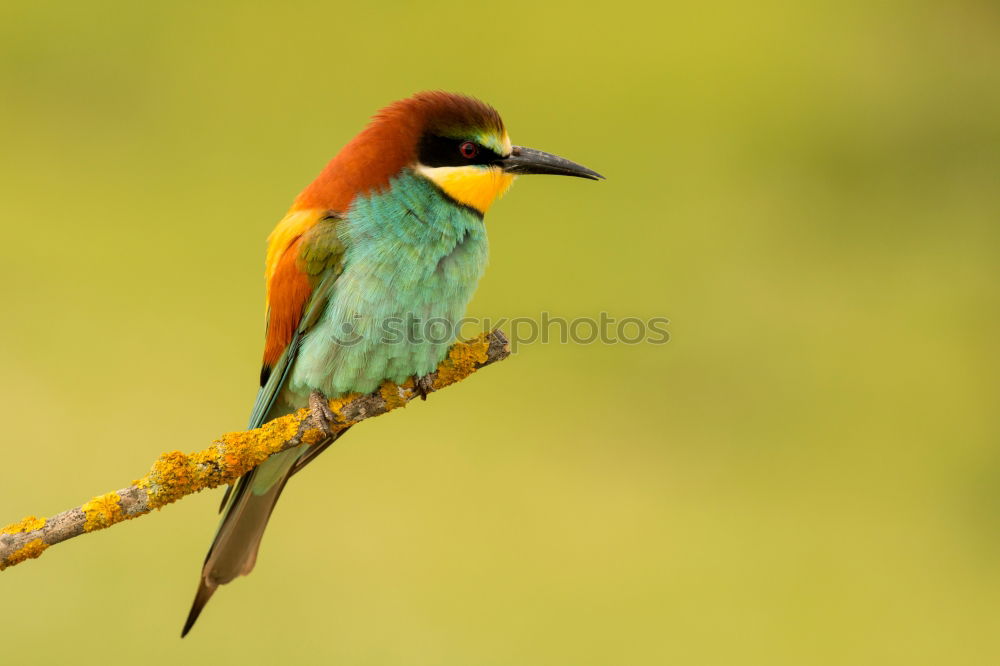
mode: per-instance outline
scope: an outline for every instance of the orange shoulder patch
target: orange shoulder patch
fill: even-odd
[[[298,266],[303,235],[325,216],[327,211],[313,208],[292,208],[269,235],[265,267],[266,302],[267,306],[267,324],[262,377],[266,376],[293,338],[311,291],[311,280]]]
[[[265,366],[273,367],[292,340],[312,290],[311,279],[297,266],[302,242],[301,236],[291,244],[277,262],[268,282],[268,322],[263,362]]]

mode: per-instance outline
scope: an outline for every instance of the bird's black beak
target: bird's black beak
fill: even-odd
[[[520,146],[514,146],[510,155],[500,160],[500,164],[505,172],[513,174],[547,174],[572,176],[596,180],[604,179],[599,173],[566,159],[544,152]]]

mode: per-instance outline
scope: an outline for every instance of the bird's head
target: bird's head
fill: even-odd
[[[419,94],[400,103],[404,107],[422,107],[424,122],[415,153],[415,171],[436,184],[452,199],[483,213],[508,189],[518,174],[555,174],[597,179],[602,177],[595,172],[571,161],[543,152],[513,145],[499,115],[495,109],[473,98],[445,93],[432,92]]]
[[[393,177],[408,168],[432,182],[451,199],[482,214],[509,188],[516,176],[524,174],[549,174],[601,179],[600,174],[561,157],[512,144],[499,113],[489,105],[471,97],[438,91],[419,93],[390,105],[377,113],[370,124],[337,155],[320,177],[300,196],[299,205],[320,204],[339,211],[356,195],[386,186]]]

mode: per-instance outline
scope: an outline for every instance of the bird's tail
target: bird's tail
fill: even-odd
[[[250,573],[256,561],[259,545],[269,518],[289,476],[293,473],[296,462],[309,446],[303,445],[274,455],[238,481],[204,564],[196,595],[182,632],[182,638],[190,631],[201,612],[219,585],[229,583],[238,576]]]

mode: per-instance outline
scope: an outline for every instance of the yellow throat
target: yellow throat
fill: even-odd
[[[485,214],[494,201],[505,193],[514,181],[515,176],[504,172],[500,167],[467,166],[428,167],[420,165],[417,170],[440,187],[448,196],[462,204],[472,207],[481,213]]]

